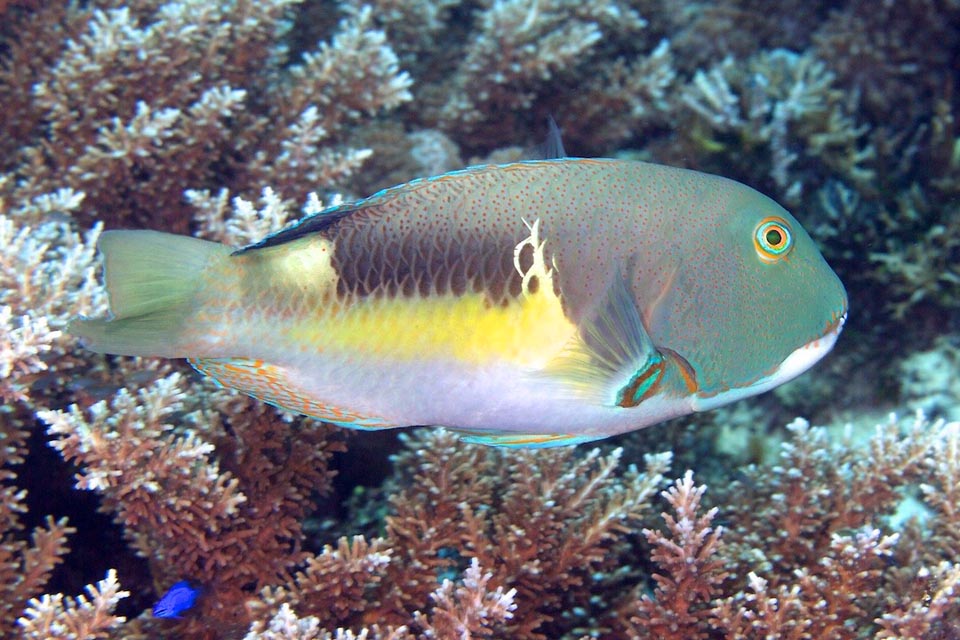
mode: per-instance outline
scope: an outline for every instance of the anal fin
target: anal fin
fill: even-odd
[[[189,359],[190,364],[200,373],[210,377],[221,386],[236,389],[266,403],[288,411],[301,414],[344,427],[368,430],[391,428],[395,426],[380,418],[362,415],[345,408],[336,406],[313,397],[299,386],[286,368],[257,359],[232,358]]]
[[[466,443],[512,448],[546,448],[564,446],[572,446],[606,437],[605,435],[563,434],[527,433],[492,430],[475,430],[451,428],[447,428],[457,434]]]

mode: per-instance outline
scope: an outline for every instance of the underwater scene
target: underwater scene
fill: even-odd
[[[353,639],[960,639],[960,0],[231,0],[0,0],[0,611],[0,638]]]

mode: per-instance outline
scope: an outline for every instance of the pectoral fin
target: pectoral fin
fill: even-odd
[[[570,346],[548,369],[549,374],[573,386],[577,391],[606,406],[634,407],[658,392],[668,360],[653,343],[643,324],[640,312],[624,278],[618,274],[609,286],[606,298],[594,314],[581,324],[579,335]]]

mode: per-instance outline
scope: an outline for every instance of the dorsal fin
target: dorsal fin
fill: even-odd
[[[543,143],[537,145],[533,154],[536,157],[530,158],[536,160],[552,160],[566,158],[567,156],[563,144],[560,130],[556,122],[552,116],[548,116],[548,128],[547,135]]]
[[[352,214],[364,201],[339,205],[324,210],[304,218],[292,225],[278,231],[253,244],[248,245],[235,251],[234,255],[240,254],[286,243],[308,235],[321,232],[332,226],[338,221]]]
[[[562,140],[561,132],[556,122],[552,116],[548,116],[548,134],[545,146],[545,159],[557,159],[567,157]]]

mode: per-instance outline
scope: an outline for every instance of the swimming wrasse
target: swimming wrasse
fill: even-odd
[[[550,446],[590,441],[764,392],[804,372],[831,349],[845,321],[848,301],[843,286],[798,222],[775,202],[743,184],[713,175],[641,162],[566,158],[474,167],[393,187],[364,200],[317,214],[239,251],[213,242],[150,231],[111,231],[100,238],[112,318],[75,320],[69,329],[90,349],[105,353],[189,359],[195,368],[218,382],[280,407],[350,428],[375,429],[414,425],[446,425],[472,441],[505,446]]]

